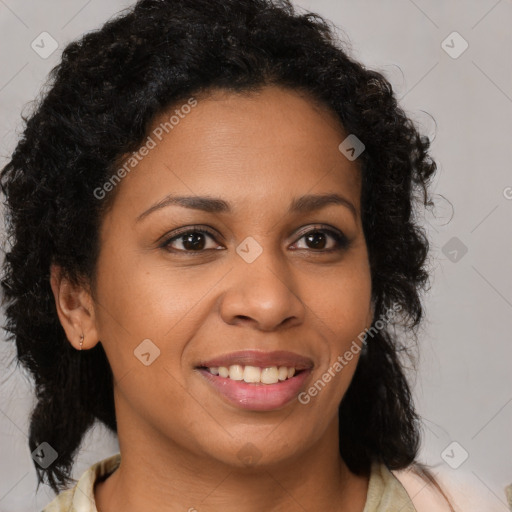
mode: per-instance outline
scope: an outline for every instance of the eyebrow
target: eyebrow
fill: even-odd
[[[210,213],[231,213],[232,210],[228,202],[218,198],[203,196],[175,196],[169,195],[142,213],[137,217],[136,222],[139,222],[153,212],[171,205],[176,205],[186,208],[199,210]],[[288,210],[288,214],[299,213],[307,213],[321,209],[329,205],[339,205],[344,206],[350,210],[356,220],[357,218],[357,211],[354,205],[347,199],[337,194],[333,193],[332,194],[308,195],[304,195],[293,200]]]

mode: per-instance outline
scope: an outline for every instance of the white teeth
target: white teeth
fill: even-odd
[[[235,380],[242,380],[243,378],[244,370],[242,366],[240,365],[231,365],[229,368],[229,378]]]
[[[248,383],[253,383],[274,384],[292,377],[296,374],[296,369],[293,367],[280,366],[280,367],[275,366],[262,368],[248,365],[244,367],[243,365],[235,364],[228,367],[211,367],[207,369],[214,375],[218,375],[222,377],[240,381],[242,380]]]
[[[243,380],[248,383],[256,383],[261,382],[260,377],[261,379],[261,370],[259,367],[249,366],[249,365],[244,367],[243,376]]]
[[[278,371],[277,367],[273,366],[275,367],[264,368],[261,372],[261,377],[260,381],[265,384],[274,384],[278,382]]]

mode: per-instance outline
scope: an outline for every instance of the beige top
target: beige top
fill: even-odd
[[[94,492],[94,485],[97,480],[105,479],[116,470],[120,463],[120,452],[94,464],[82,475],[75,486],[59,494],[42,512],[98,512],[95,505]],[[370,477],[366,503],[363,512],[417,512],[404,487],[389,469],[383,464],[373,463]]]

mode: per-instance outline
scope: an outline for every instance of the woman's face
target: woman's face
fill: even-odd
[[[178,106],[158,118],[151,129],[147,153],[118,184],[117,196],[102,225],[94,313],[96,332],[103,345],[114,374],[116,411],[121,448],[131,442],[154,446],[240,466],[251,460],[267,465],[294,456],[326,438],[337,441],[337,409],[356,369],[359,353],[352,349],[352,360],[343,357],[372,320],[370,271],[360,212],[361,178],[355,161],[349,161],[337,148],[346,137],[334,115],[296,92],[268,86],[258,93],[244,96],[221,91],[189,108]],[[245,366],[271,366],[278,368],[261,373],[279,381],[275,384],[241,382]],[[254,352],[228,359],[228,355],[240,351],[290,351],[293,359],[252,359]],[[198,368],[216,358],[232,367],[232,379]],[[297,366],[297,375],[286,381],[280,366]],[[336,203],[310,199],[330,194],[343,198]],[[244,377],[256,379],[259,370],[248,368]],[[188,196],[186,203],[166,199]],[[317,380],[317,392],[307,393]],[[162,129],[173,114],[178,116]]]

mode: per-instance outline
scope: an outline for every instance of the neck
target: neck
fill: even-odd
[[[235,467],[213,458],[194,453],[174,444],[167,438],[163,439],[161,434],[154,432],[143,434],[143,426],[123,421],[117,425],[130,425],[130,430],[118,430],[121,458],[121,463],[118,469],[103,482],[97,484],[95,490],[96,507],[99,512],[108,512],[112,510],[157,512],[194,511],[223,512],[256,512],[278,510],[284,512],[302,510],[348,510],[361,512],[365,505],[368,486],[368,477],[359,477],[350,472],[339,453],[338,440],[338,423],[336,418],[317,442],[304,451],[297,450],[291,457],[266,466]]]

